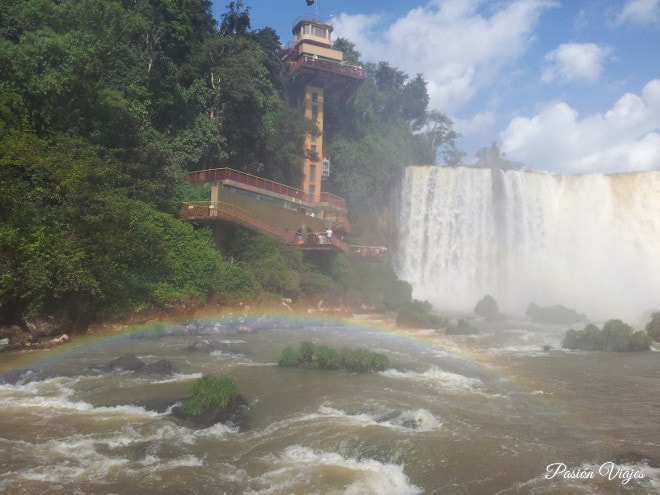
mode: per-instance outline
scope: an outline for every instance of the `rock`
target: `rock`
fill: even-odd
[[[168,376],[173,374],[176,370],[175,366],[171,362],[167,360],[159,360],[159,361],[152,363],[146,365],[135,370],[137,372],[145,374],[152,374],[163,375]]]
[[[492,296],[487,294],[479,301],[477,303],[474,310],[475,314],[489,318],[497,316],[499,313],[499,307],[497,302]]]
[[[239,394],[224,408],[214,405],[207,407],[201,414],[192,416],[184,413],[179,405],[172,409],[172,417],[184,425],[193,428],[204,429],[219,423],[234,426],[241,428],[246,422],[249,409],[248,403],[245,397]]]
[[[11,325],[9,326],[0,326],[0,339],[7,339],[10,341],[15,340],[18,336],[22,336],[29,337],[28,331],[17,325]]]
[[[34,382],[42,381],[51,378],[63,375],[55,370],[41,369],[38,368],[34,369],[25,369],[11,370],[0,377],[0,384],[23,385]]]
[[[33,338],[37,338],[54,336],[58,336],[71,331],[73,327],[71,321],[65,317],[49,316],[45,318],[26,319],[25,322],[26,327]]]
[[[195,352],[201,352],[210,353],[215,351],[219,351],[223,352],[228,350],[227,344],[222,343],[208,339],[198,340],[194,342],[187,347],[187,350]]]
[[[586,320],[585,315],[578,314],[575,310],[558,305],[547,307],[540,307],[534,303],[531,303],[528,308],[526,314],[530,317],[532,321],[539,323],[556,324],[571,324]]]
[[[138,358],[132,353],[127,353],[122,356],[110,362],[109,366],[111,370],[124,371],[136,371],[145,366],[145,363]]]

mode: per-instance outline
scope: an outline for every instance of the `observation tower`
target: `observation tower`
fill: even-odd
[[[283,50],[281,58],[285,66],[286,74],[290,81],[289,103],[301,110],[306,117],[316,122],[320,135],[309,134],[306,138],[301,189],[307,194],[312,201],[317,201],[322,191],[322,178],[330,175],[330,159],[324,154],[323,139],[324,98],[333,98],[347,100],[353,98],[366,76],[364,68],[345,63],[342,51],[332,47],[331,35],[333,28],[330,20],[323,21],[316,17],[302,16],[294,22],[292,32],[294,36],[293,46]]]

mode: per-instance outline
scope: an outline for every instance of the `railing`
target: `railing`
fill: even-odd
[[[231,204],[218,202],[196,202],[194,203],[184,203],[182,207],[182,217],[189,219],[205,219],[218,218],[236,222],[249,227],[254,230],[261,233],[279,238],[289,243],[293,241],[292,233],[274,227],[258,219],[248,211]]]
[[[294,61],[288,62],[288,69],[291,74],[296,72],[303,67],[310,67],[327,71],[355,78],[362,79],[366,79],[366,71],[362,67],[340,62],[334,62],[327,60],[320,59],[307,55],[301,55]]]
[[[355,245],[350,245],[349,247],[351,253],[357,256],[363,257],[378,258],[386,258],[388,254],[388,250],[387,247],[381,246]]]
[[[222,219],[242,224],[260,233],[281,239],[287,243],[294,244],[298,244],[303,248],[308,248],[312,246],[318,247],[320,243],[316,242],[306,242],[300,243],[298,234],[290,231],[275,227],[260,220],[249,212],[233,204],[218,202],[187,202],[182,205],[181,215],[187,219]],[[349,252],[349,246],[341,239],[337,237],[332,237],[325,243],[329,246],[333,246],[344,252]]]
[[[298,201],[304,201],[310,203],[316,203],[315,198],[299,189],[252,175],[247,173],[225,167],[223,168],[209,169],[191,172],[187,176],[186,181],[193,183],[199,183],[231,180],[231,181],[258,189],[262,191],[280,195]],[[342,198],[336,196],[330,193],[324,192],[320,194],[321,203],[328,203],[342,209],[346,209],[346,201]]]

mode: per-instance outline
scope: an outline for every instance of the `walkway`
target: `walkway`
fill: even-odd
[[[310,233],[300,244],[298,233],[286,230],[269,225],[247,211],[234,205],[220,202],[184,202],[181,211],[182,217],[188,220],[205,221],[224,220],[235,223],[259,233],[279,239],[286,243],[297,245],[304,250],[349,252],[350,248],[343,240],[336,236],[332,236],[328,242],[319,242],[318,235]]]

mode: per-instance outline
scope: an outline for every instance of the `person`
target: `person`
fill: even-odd
[[[326,234],[328,241],[329,243],[331,239],[333,233],[330,227],[328,227]]]

